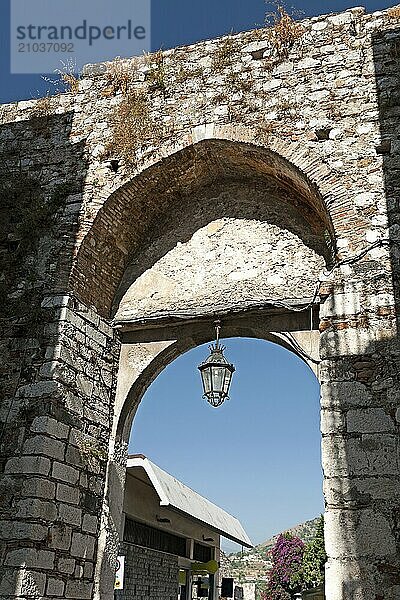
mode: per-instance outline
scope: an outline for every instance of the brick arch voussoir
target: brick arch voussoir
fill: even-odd
[[[233,124],[228,125],[212,124],[205,124],[193,128],[191,132],[178,141],[174,138],[167,139],[159,150],[158,154],[147,160],[137,174],[142,173],[150,167],[155,165],[159,161],[198,143],[207,140],[222,140],[240,143],[245,143],[271,150],[297,167],[318,190],[323,200],[335,232],[339,223],[339,216],[345,208],[348,214],[354,211],[349,199],[349,194],[347,190],[338,179],[337,174],[329,168],[327,164],[321,162],[320,157],[315,155],[303,143],[284,140],[271,135],[267,142],[262,141],[257,131],[252,128]]]

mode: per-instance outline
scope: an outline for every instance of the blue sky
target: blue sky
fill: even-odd
[[[153,50],[163,47],[167,48],[211,38],[234,31],[246,30],[262,24],[266,7],[263,0],[195,0],[152,0],[151,44]],[[38,76],[20,75],[10,75],[9,60],[9,42],[10,0],[1,0],[0,5],[0,103],[45,95],[49,85]],[[348,8],[357,4],[356,0],[350,1],[342,0],[334,2],[326,2],[306,0],[302,2],[292,3],[295,8],[302,11],[305,16],[335,12]],[[377,0],[369,0],[363,3],[369,12],[390,6],[396,2]],[[135,0],[124,0],[127,2]]]
[[[202,397],[201,381],[197,365],[209,354],[207,345],[195,349],[180,357],[164,370],[146,392],[135,419],[131,435],[130,451],[145,454],[163,468],[240,519],[252,540],[256,543],[265,540],[272,534],[323,513],[322,478],[320,459],[319,407],[319,384],[309,367],[293,354],[277,345],[260,340],[235,338],[224,341],[227,348],[226,355],[236,366],[231,392],[231,399],[218,409],[211,408]]]

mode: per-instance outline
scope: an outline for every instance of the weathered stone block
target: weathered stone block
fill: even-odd
[[[55,437],[59,439],[67,439],[69,432],[69,427],[63,423],[59,422],[52,418],[48,417],[36,417],[33,422],[31,426],[31,432],[46,434]]]
[[[93,575],[94,571],[94,567],[93,563],[89,562],[90,561],[85,561],[84,565],[84,569],[83,576],[86,578],[91,578]]]
[[[57,491],[56,496],[57,500],[59,500],[63,502],[72,504],[76,505],[79,503],[80,493],[79,488],[59,483],[61,484],[57,484]]]
[[[331,477],[341,476],[348,477],[375,476],[398,476],[398,470],[396,437],[385,434],[380,435],[373,435],[347,439],[339,435],[332,435],[324,436],[322,443],[322,464],[325,477]]]
[[[79,477],[79,471],[71,466],[58,462],[54,462],[52,470],[52,477],[71,484],[77,484]]]
[[[86,325],[85,330],[86,334],[90,340],[92,340],[99,344],[101,346],[106,347],[107,343],[107,339],[105,335],[93,327],[87,324]]]
[[[29,474],[48,475],[49,473],[51,464],[49,459],[44,457],[36,456],[23,456],[16,458],[12,458],[7,461],[5,468],[5,473],[25,474]]]
[[[55,318],[60,322],[65,321],[69,324],[81,331],[85,333],[85,320],[80,317],[76,312],[67,307],[64,307],[55,311]]]
[[[346,425],[345,414],[341,411],[329,409],[324,409],[326,410],[321,410],[321,433],[324,434],[342,433],[346,431]]]
[[[92,596],[92,592],[93,584],[88,582],[83,581],[80,579],[78,580],[69,580],[66,585],[65,598],[75,600],[89,600]]]
[[[9,551],[6,556],[5,561],[5,565],[17,567],[24,566],[28,569],[37,569],[50,570],[54,568],[55,552],[44,550],[37,550],[34,548],[20,548],[18,549]]]
[[[23,447],[23,451],[27,454],[44,454],[44,455],[57,460],[63,460],[65,452],[65,443],[59,440],[43,436],[44,435],[38,435],[31,438],[27,439]]]
[[[372,506],[373,503],[387,501],[400,502],[400,486],[398,480],[392,477],[382,477],[378,476],[374,477],[369,476],[364,478],[353,478],[345,479],[336,477],[325,479],[324,484],[324,496],[328,506]]]
[[[75,566],[75,560],[71,558],[60,557],[58,560],[57,565],[58,570],[62,573],[71,574],[74,572]]]
[[[50,521],[54,520],[57,516],[57,509],[55,503],[45,501],[35,498],[26,498],[19,501],[17,507],[17,517],[22,519],[27,518],[35,518]]]
[[[375,597],[375,587],[372,575],[367,569],[363,568],[359,561],[347,558],[342,560],[338,559],[328,561],[325,568],[326,582],[326,600],[368,600]],[[341,581],[340,585],[336,584]]]
[[[47,527],[38,523],[28,523],[21,521],[0,521],[0,539],[19,540],[26,540],[41,541],[46,538],[48,531]]]
[[[384,516],[378,512],[371,509],[353,510],[331,509],[325,513],[325,540],[327,554],[332,558],[353,559],[364,557],[383,557],[396,555],[396,540],[391,528],[390,524]]]
[[[18,594],[19,596],[26,597],[41,597],[44,593],[45,588],[46,576],[44,573],[24,568],[15,572],[14,588],[10,593],[10,595]],[[2,594],[4,592],[2,586]]]
[[[56,596],[63,597],[65,588],[65,584],[63,580],[61,579],[49,578],[47,584],[46,591],[47,595],[52,596]]]
[[[321,407],[324,409],[337,409],[342,410],[359,406],[362,407],[367,407],[373,405],[373,398],[371,393],[365,385],[356,381],[343,381],[337,382],[325,383],[321,385]]]
[[[85,396],[89,398],[92,395],[93,387],[94,386],[93,381],[89,379],[82,374],[79,373],[77,376],[76,381],[79,391]]]
[[[41,304],[42,309],[43,308],[57,308],[61,307],[68,306],[70,300],[69,296],[65,295],[64,296],[60,295],[54,295],[52,296],[48,296],[44,298]]]
[[[90,533],[97,533],[98,525],[98,517],[97,517],[93,515],[86,514],[83,516],[82,529],[82,530],[87,532]]]
[[[46,479],[42,478],[32,477],[33,478],[25,479],[23,486],[23,492],[25,496],[36,497],[47,499],[51,500],[55,498],[56,487],[55,483]]]
[[[71,555],[77,557],[91,559],[93,558],[95,542],[96,540],[95,538],[89,535],[77,533],[73,533],[72,540],[71,551]]]
[[[79,526],[81,525],[82,515],[82,509],[67,504],[59,503],[58,506],[58,514],[61,521],[68,524]]]
[[[394,432],[395,426],[393,419],[382,409],[378,408],[374,409],[365,409],[350,410],[347,415],[347,428],[348,432],[367,433]]]
[[[322,359],[351,356],[358,356],[375,352],[376,333],[372,329],[348,329],[332,331],[328,330],[321,334],[321,340],[320,353]]]
[[[354,315],[359,313],[361,309],[360,293],[355,290],[343,294],[341,293],[336,293],[330,296],[322,306],[320,310],[320,314],[322,318],[326,317],[348,315]]]
[[[71,528],[66,526],[64,523],[57,523],[52,526],[49,530],[50,547],[55,549],[62,550],[69,550],[71,543]]]
[[[51,397],[57,396],[59,392],[59,384],[55,381],[41,381],[36,383],[23,386],[18,389],[17,396],[21,397],[32,398],[42,397],[46,396]]]

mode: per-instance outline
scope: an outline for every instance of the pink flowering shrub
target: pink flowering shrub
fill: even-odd
[[[300,591],[299,578],[298,576],[301,569],[305,545],[300,538],[286,534],[281,534],[271,551],[272,567],[266,589],[263,593],[262,600],[289,600],[294,592]]]

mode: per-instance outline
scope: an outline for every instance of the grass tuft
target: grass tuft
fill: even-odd
[[[147,93],[142,90],[135,90],[129,92],[124,98],[121,103],[115,110],[112,117],[112,127],[113,135],[111,140],[106,149],[106,157],[117,156],[123,159],[125,164],[128,168],[133,168],[137,165],[138,153],[143,147],[156,143],[162,138],[162,129],[159,124],[154,121],[150,114],[150,108]]]
[[[285,9],[282,5],[278,5],[276,11],[266,14],[267,38],[270,43],[275,54],[280,60],[288,58],[290,51],[296,42],[301,39],[304,34],[304,28],[295,21],[291,15],[287,13]]]

